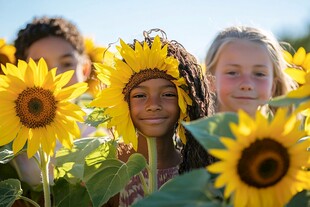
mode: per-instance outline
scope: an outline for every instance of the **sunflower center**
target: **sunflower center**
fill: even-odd
[[[289,168],[290,161],[288,152],[286,148],[280,143],[270,138],[266,138],[261,140],[257,140],[248,147],[243,150],[240,160],[239,159],[237,170],[241,180],[251,186],[258,188],[265,188],[273,185],[280,181],[286,174]]]
[[[16,113],[20,120],[22,124],[28,128],[37,128],[46,126],[50,124],[54,120],[56,113],[56,108],[57,110],[56,103],[57,103],[51,91],[42,88],[34,87],[32,88],[28,88],[21,92],[15,102],[16,104]]]

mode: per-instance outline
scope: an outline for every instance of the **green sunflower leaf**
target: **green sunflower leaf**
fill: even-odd
[[[273,106],[282,107],[280,106],[285,106],[296,105],[297,106],[302,103],[309,100],[310,98],[310,97],[298,98],[290,98],[285,96],[287,95],[282,95],[284,96],[279,96],[272,99],[268,102],[269,105]]]
[[[55,207],[70,207],[83,206],[87,206],[91,203],[90,198],[86,189],[84,185],[78,184],[71,184],[64,179],[62,178],[58,180],[57,181],[53,187],[53,196],[55,203]]]
[[[0,184],[0,205],[1,207],[12,206],[15,201],[15,200],[19,199],[22,194],[21,184],[19,180],[15,179],[6,179],[8,180],[1,181]]]
[[[147,165],[146,160],[143,155],[136,153],[130,156],[127,163],[123,163],[123,162],[117,159],[110,159],[104,160],[100,162],[94,163],[94,162],[89,165],[85,166],[84,177],[84,182],[91,198],[93,206],[96,207],[102,206],[105,203],[113,196],[122,190],[130,180],[131,177],[137,174],[143,170]]]
[[[211,183],[210,178],[210,174],[204,169],[198,169],[182,175],[178,176],[164,184],[160,189],[160,190],[137,202],[133,207],[159,207],[184,206],[197,207],[201,206],[208,207],[222,207],[221,201],[217,200],[217,196],[219,193],[214,192],[213,194],[210,189]]]
[[[0,164],[5,164],[7,163],[14,158],[14,155],[11,144],[7,144],[9,145],[5,145],[1,147],[0,148]]]
[[[103,160],[109,158],[116,158],[116,142],[105,137],[100,138],[96,137],[85,138],[79,139],[74,141],[74,147],[70,150],[66,148],[62,148],[56,152],[55,178],[57,179],[63,177],[69,182],[73,184],[78,183],[82,180],[85,166],[85,162],[94,162]]]
[[[85,119],[85,123],[95,127],[97,127],[101,124],[106,122],[112,118],[108,117],[110,116],[104,115],[104,110],[105,112],[106,108],[94,108],[92,112],[88,115],[86,121]]]
[[[224,148],[224,145],[221,143],[219,138],[224,136],[225,137],[229,137],[234,138],[234,136],[231,131],[229,125],[230,122],[237,123],[238,121],[238,117],[236,113],[228,112],[224,113],[218,113],[213,116],[209,117],[205,117],[200,119],[185,123],[185,122],[182,123],[186,129],[190,131],[198,142],[207,150],[211,148]]]
[[[296,194],[289,202],[286,206],[287,207],[297,207],[301,206],[305,207],[309,207],[310,205],[309,200],[310,202],[310,191],[303,190],[305,191],[302,191]]]
[[[27,144],[25,145],[24,146],[17,154],[14,154],[13,151],[12,146],[13,142],[10,143],[1,147],[0,148],[0,164],[5,164],[9,162],[17,156],[17,155],[22,153],[26,151],[27,149]]]

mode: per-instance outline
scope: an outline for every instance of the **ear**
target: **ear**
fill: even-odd
[[[91,62],[88,58],[86,61],[85,60],[82,67],[83,77],[84,81],[85,81],[90,77],[91,69]]]

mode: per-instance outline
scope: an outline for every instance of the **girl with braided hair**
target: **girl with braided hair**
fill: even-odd
[[[179,139],[186,148],[187,142],[194,143],[194,138],[181,124],[181,122],[193,120],[213,114],[213,108],[208,87],[199,64],[193,56],[186,51],[182,45],[175,41],[168,41],[163,30],[154,29],[144,33],[144,41],[134,40],[134,44],[128,44],[121,40],[118,50],[123,59],[114,58],[114,67],[104,64],[95,64],[99,77],[107,86],[91,104],[92,106],[109,108],[104,113],[112,118],[107,126],[115,129],[118,135],[122,136],[124,144],[120,144],[119,159],[126,162],[130,154],[137,152],[148,158],[147,137],[155,137],[157,149],[157,169],[158,187],[162,186],[165,182],[179,174],[179,169],[186,169],[187,159],[195,156],[184,155],[185,159],[182,163],[182,154],[177,146],[180,142]],[[139,176],[134,176],[123,190],[110,199],[104,206],[129,206],[144,197],[143,187]],[[198,147],[203,162],[207,164],[212,161],[210,157],[202,148]],[[150,35],[154,32],[161,32],[162,37]],[[148,180],[148,172],[143,170],[143,176]],[[195,145],[191,144],[191,146],[200,146],[196,142]],[[130,148],[123,146],[127,146],[130,144]]]

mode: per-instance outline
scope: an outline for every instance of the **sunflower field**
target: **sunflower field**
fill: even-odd
[[[82,95],[89,89],[86,83],[79,83],[66,87],[74,72],[71,71],[56,75],[57,68],[49,68],[43,58],[37,63],[32,60],[15,62],[10,55],[15,50],[0,39],[0,59],[3,59],[1,68],[3,73],[0,77],[0,117],[2,121],[0,125],[0,207],[13,206],[55,206],[59,207],[78,206],[103,206],[109,199],[122,190],[132,177],[140,174],[143,169],[154,170],[151,161],[147,161],[141,154],[133,153],[125,164],[117,158],[118,134],[102,130],[110,120],[123,123],[122,116],[115,120],[105,115],[106,107],[89,106],[89,98]],[[310,206],[310,158],[308,137],[310,133],[310,53],[306,53],[305,49],[301,48],[293,55],[284,52],[285,61],[291,66],[285,70],[299,85],[297,89],[283,96],[270,100],[270,105],[279,107],[273,116],[266,116],[258,110],[254,119],[241,110],[237,113],[222,113],[190,122],[183,123],[184,127],[192,133],[196,139],[218,161],[202,169],[197,169],[171,179],[159,189],[146,185],[145,190],[147,196],[132,206],[139,207],[179,206],[232,207],[301,207]],[[27,155],[25,162],[30,159],[34,160],[42,177],[42,184],[34,188],[26,184],[35,174],[21,179],[19,172],[13,179],[9,166],[22,152]],[[79,123],[90,125],[98,129],[92,137],[81,138]],[[97,48],[88,40],[88,54],[93,53],[93,58],[97,58],[95,48],[100,55],[106,50]],[[101,86],[94,78],[91,93],[95,97]],[[122,114],[122,110],[116,109],[112,112],[116,115]],[[78,103],[71,101],[81,96]],[[86,112],[82,108],[88,106]]]

